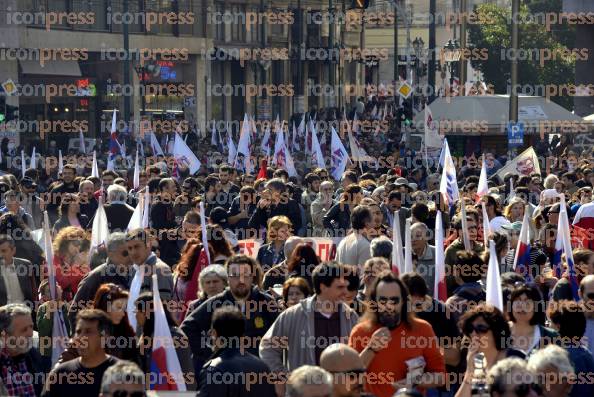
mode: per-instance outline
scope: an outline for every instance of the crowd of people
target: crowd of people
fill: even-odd
[[[145,396],[147,390],[164,384],[197,392],[199,396],[343,397],[502,396],[586,397],[594,395],[594,207],[594,152],[574,153],[568,145],[547,173],[495,175],[506,160],[487,153],[488,193],[476,197],[481,167],[478,155],[469,156],[459,168],[460,201],[448,205],[440,189],[441,169],[406,166],[415,155],[390,137],[396,164],[379,166],[350,164],[337,181],[325,167],[314,167],[295,177],[262,161],[254,174],[242,173],[229,164],[205,163],[197,175],[175,172],[163,157],[141,168],[136,188],[132,170],[104,170],[99,177],[91,177],[88,167],[66,162],[61,171],[51,167],[28,168],[21,176],[14,169],[0,177],[0,396]],[[157,379],[164,370],[155,366],[156,313],[162,306],[182,378]],[[572,229],[573,265],[564,257],[562,274],[552,272],[561,204],[559,195],[564,193]],[[486,302],[486,281],[490,252],[484,245],[485,232],[494,242],[502,280],[503,310]],[[110,235],[98,251],[91,243],[92,228],[99,206],[104,207]],[[395,229],[406,246],[409,227],[412,271],[401,273],[402,264],[394,262]],[[529,222],[529,270],[521,274],[515,266],[524,219]],[[145,192],[149,193],[148,229],[127,227]],[[447,296],[438,300],[436,271],[439,247],[444,250]],[[60,312],[69,337],[64,350],[56,357],[55,321]],[[329,261],[316,253],[314,238],[329,238],[337,245]],[[50,264],[38,232],[43,226],[51,234],[54,256]],[[253,255],[243,252],[241,241],[257,239],[262,243]],[[577,300],[573,293],[570,264],[574,266],[579,287]],[[443,248],[437,246],[436,228],[446,231]],[[55,274],[56,285],[48,283],[50,266]],[[358,113],[368,118],[369,106]],[[51,224],[43,225],[45,211]],[[488,219],[483,219],[482,203]]]

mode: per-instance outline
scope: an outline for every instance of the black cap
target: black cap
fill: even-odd
[[[36,182],[30,177],[26,177],[28,176],[21,178],[20,184],[25,187],[32,188],[36,188],[37,186]]]
[[[214,224],[225,225],[227,224],[228,214],[226,210],[224,208],[220,207],[215,207],[217,208],[212,209],[209,216],[210,221]]]

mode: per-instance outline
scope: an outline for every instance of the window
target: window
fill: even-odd
[[[246,38],[245,31],[246,33],[245,22],[245,5],[234,5],[231,7],[233,18],[234,16],[234,22],[231,26],[231,41],[236,42],[245,42]]]
[[[218,23],[219,22],[223,20],[223,16],[225,11],[224,4],[220,3],[216,3],[216,16],[217,16],[214,33],[214,39],[217,40],[221,41],[225,41],[225,24],[221,22],[222,23]]]

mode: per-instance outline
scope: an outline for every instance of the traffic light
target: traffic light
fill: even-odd
[[[352,4],[352,8],[359,9],[365,9],[369,7],[369,0],[353,0]]]

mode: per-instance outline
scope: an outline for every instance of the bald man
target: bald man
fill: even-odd
[[[364,387],[365,373],[365,368],[358,352],[346,344],[337,343],[329,346],[322,352],[320,359],[320,366],[324,369],[332,374],[334,379],[333,393],[333,397],[360,397]]]

